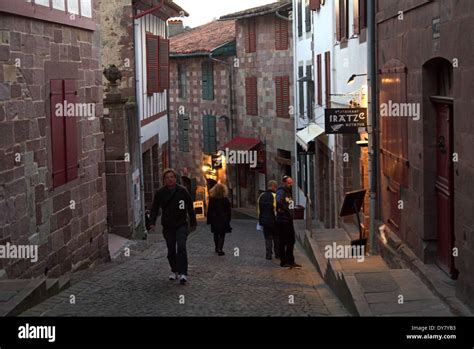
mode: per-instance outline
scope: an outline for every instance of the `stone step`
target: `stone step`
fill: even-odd
[[[61,292],[70,287],[71,285],[71,280],[70,276],[66,275],[62,275],[64,276],[59,277],[58,282],[59,288],[59,292]]]
[[[47,298],[51,297],[55,295],[59,292],[59,283],[58,279],[47,279],[46,282]]]
[[[334,242],[339,245],[350,244],[351,237],[341,229],[316,229],[311,232],[307,231],[297,231],[297,237],[325,281],[336,294],[343,304],[353,315],[360,316],[452,316],[452,312],[439,299],[410,269],[390,269],[381,256],[365,256],[364,261],[351,258],[347,259],[325,258],[325,247]]]
[[[0,280],[0,316],[15,316],[20,314],[24,311],[41,302],[47,297],[46,279],[41,279]]]

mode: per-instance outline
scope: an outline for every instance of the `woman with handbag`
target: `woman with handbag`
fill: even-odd
[[[226,185],[222,183],[217,183],[209,192],[210,198],[209,200],[207,216],[207,224],[211,226],[211,231],[214,235],[215,251],[219,256],[225,255],[223,248],[226,233],[230,233],[232,229],[230,225],[231,217],[231,206],[228,197],[228,189]]]

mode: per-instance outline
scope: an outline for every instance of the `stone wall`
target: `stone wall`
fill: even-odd
[[[278,18],[273,14],[256,17],[257,48],[255,53],[247,53],[245,47],[246,20],[238,20],[236,25],[237,47],[237,57],[240,66],[236,70],[236,79],[235,83],[237,115],[237,134],[246,137],[258,138],[266,144],[266,152],[267,180],[273,179],[280,181],[283,171],[282,167],[276,160],[279,149],[291,152],[292,156],[292,164],[296,163],[296,158],[294,152],[295,144],[294,117],[277,117],[276,110],[275,76],[289,76],[290,83],[289,92],[290,107],[294,101],[293,92],[293,46],[291,24],[289,28],[288,38],[289,42],[288,50],[275,50],[275,22]],[[257,77],[258,111],[258,116],[248,116],[246,109],[246,97],[245,78],[253,76]]]
[[[53,277],[85,267],[98,260],[109,258],[106,225],[106,201],[104,167],[99,165],[104,161],[104,136],[101,128],[102,106],[102,75],[100,63],[100,39],[98,31],[90,31],[8,14],[0,13],[0,224],[0,244],[39,245],[39,260],[35,263],[22,259],[0,259],[0,270],[4,269],[9,278],[25,278],[43,275]],[[78,159],[78,178],[53,189],[52,177],[51,119],[50,113],[50,79],[75,79],[78,102],[95,104],[96,119],[81,118],[77,119]],[[94,10],[99,21],[97,6]]]

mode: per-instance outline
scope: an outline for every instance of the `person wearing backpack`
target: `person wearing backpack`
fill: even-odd
[[[275,258],[279,259],[279,238],[277,233],[275,224],[276,214],[276,191],[278,185],[276,181],[272,180],[267,183],[267,190],[258,197],[257,209],[259,224],[263,228],[263,232],[265,240],[266,256],[267,261],[272,259],[272,247],[274,251]]]
[[[163,179],[164,185],[155,193],[153,203],[150,212],[150,230],[154,230],[156,220],[159,214],[160,208],[162,213],[161,222],[163,229],[163,234],[166,241],[168,252],[167,256],[171,269],[169,280],[175,280],[179,278],[180,283],[184,285],[187,281],[188,262],[186,245],[188,234],[196,230],[197,223],[193,203],[190,195],[186,188],[177,184],[177,173],[172,169],[166,169],[163,174]],[[188,216],[190,221],[188,226]]]

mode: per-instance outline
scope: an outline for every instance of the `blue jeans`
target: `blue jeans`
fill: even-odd
[[[176,228],[163,228],[163,234],[166,241],[168,252],[167,256],[172,272],[180,274],[187,275],[188,267],[187,252],[186,245],[188,233],[188,228],[187,224],[186,224]]]

